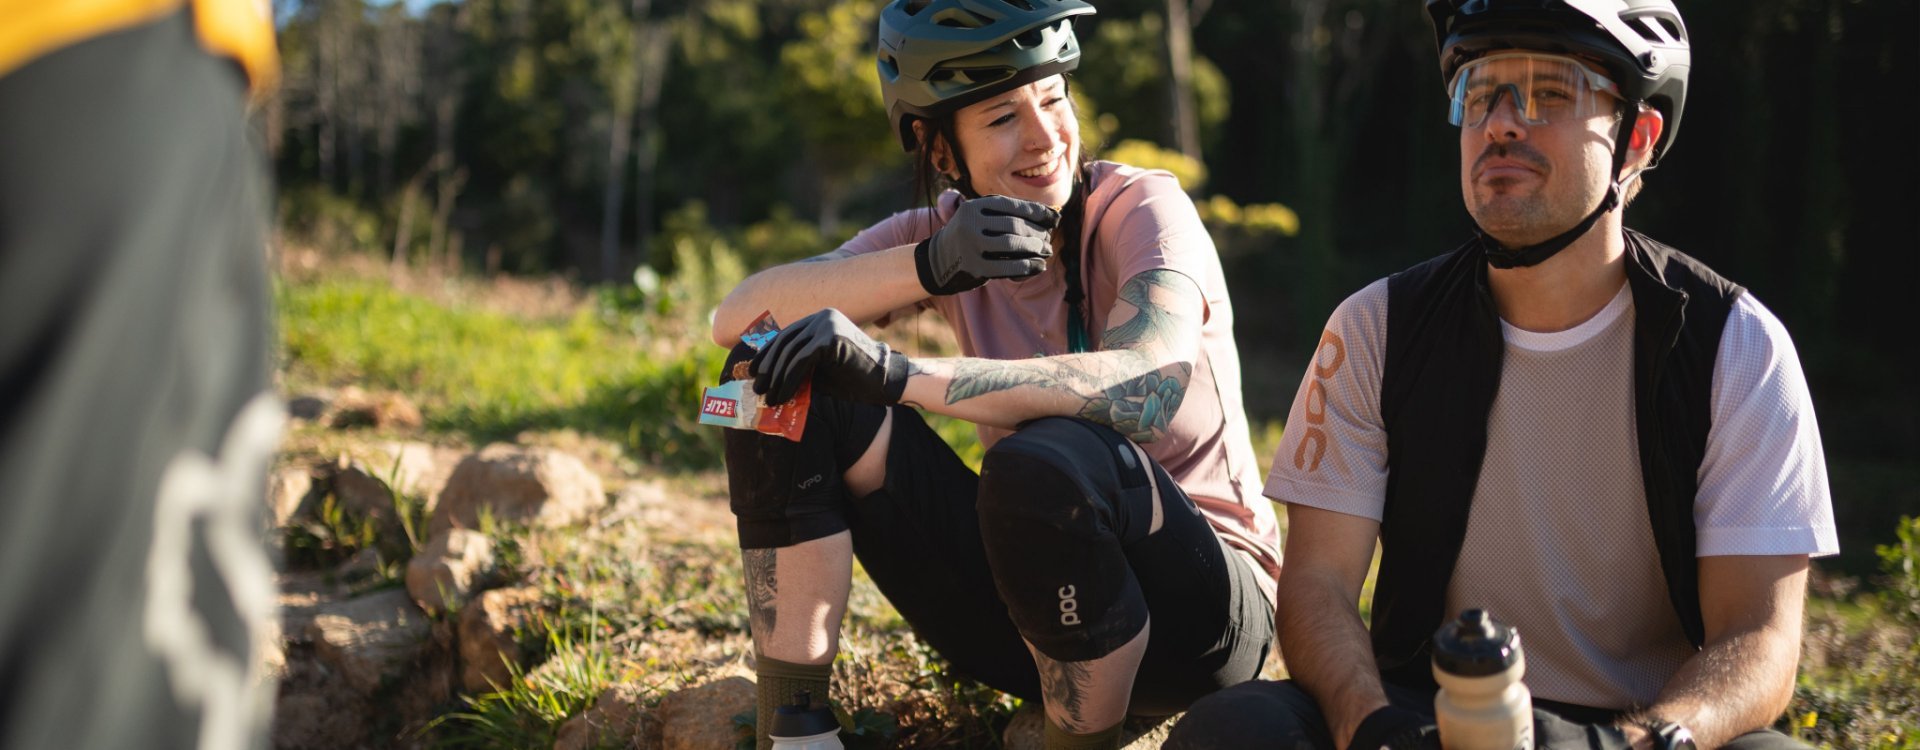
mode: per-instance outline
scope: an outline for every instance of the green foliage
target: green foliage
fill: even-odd
[[[1196,203],[1196,207],[1204,223],[1217,232],[1226,231],[1239,232],[1249,236],[1274,235],[1289,237],[1297,236],[1300,229],[1300,219],[1292,209],[1282,204],[1274,203],[1239,205],[1223,195],[1217,194]]]
[[[433,747],[485,750],[518,750],[524,748],[552,747],[565,720],[589,708],[596,697],[618,679],[612,661],[593,631],[582,632],[547,626],[547,652],[553,655],[539,668],[529,674],[510,661],[507,665],[511,679],[495,691],[478,696],[461,696],[466,709],[437,717],[420,730]]]
[[[1909,626],[1920,628],[1920,517],[1902,517],[1896,528],[1897,543],[1878,546],[1876,550],[1881,559],[1886,581],[1882,595],[1884,609]]]
[[[1207,180],[1207,171],[1204,163],[1176,151],[1162,148],[1148,140],[1126,139],[1115,144],[1103,152],[1104,159],[1147,169],[1161,169],[1173,173],[1184,189],[1190,193],[1198,192]]]
[[[360,251],[379,251],[391,239],[378,212],[366,209],[353,200],[320,187],[304,186],[282,192],[277,208],[279,225],[288,234],[324,247]]]
[[[478,441],[508,438],[525,429],[573,428],[621,442],[638,458],[689,469],[717,466],[719,442],[714,430],[696,425],[700,389],[716,377],[726,352],[710,345],[683,346],[692,329],[688,318],[703,317],[717,297],[711,286],[738,280],[737,260],[686,255],[687,278],[670,281],[662,298],[668,314],[617,316],[611,322],[587,308],[563,320],[530,320],[506,314],[441,304],[399,292],[379,282],[347,279],[278,283],[276,290],[285,367],[293,383],[353,383],[408,392],[423,408],[429,429],[465,434]],[[673,340],[635,340],[630,331],[672,332]]]
[[[1896,543],[1878,546],[1884,576],[1881,590],[1844,603],[1814,597],[1809,603],[1803,663],[1792,704],[1778,728],[1810,743],[1826,747],[1877,750],[1913,750],[1920,747],[1920,519],[1903,516],[1895,530]],[[1850,587],[1840,587],[1843,596]]]
[[[389,507],[377,511],[358,513],[346,508],[332,490],[327,491],[308,517],[290,524],[280,531],[286,561],[290,568],[298,570],[329,570],[365,551],[372,551],[371,569],[356,572],[347,583],[358,588],[380,588],[403,584],[405,567],[423,544],[418,530],[423,528],[429,516],[424,498],[404,494],[397,490],[399,463],[397,457],[382,479],[388,490]]]
[[[1172,135],[1167,131],[1170,76],[1165,21],[1157,12],[1145,12],[1131,19],[1121,15],[1107,16],[1103,7],[1103,16],[1093,28],[1095,33],[1082,36],[1087,61],[1072,76],[1117,119],[1119,138],[1167,141]],[[1227,78],[1206,55],[1195,53],[1191,67],[1192,99],[1203,143],[1213,143],[1231,111],[1231,91]]]

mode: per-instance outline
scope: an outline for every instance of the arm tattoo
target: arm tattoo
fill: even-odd
[[[1089,398],[1078,414],[1082,418],[1108,425],[1136,442],[1149,442],[1170,429],[1171,420],[1183,401],[1187,382],[1190,378],[1192,366],[1181,362],[1177,375],[1166,375],[1158,371],[1123,381],[1105,389],[1102,395]]]
[[[1043,387],[1071,386],[1071,371],[1043,360],[1013,363],[984,360],[964,359],[955,361],[954,372],[946,394],[946,402],[950,404],[990,393],[1012,389],[1024,385]]]
[[[973,359],[955,360],[945,399],[949,405],[988,394],[1028,386],[1071,393],[1085,399],[1073,415],[1110,426],[1137,442],[1148,442],[1169,431],[1171,420],[1182,403],[1194,365],[1185,362],[1157,365],[1152,351],[1177,344],[1190,320],[1169,310],[1166,303],[1193,300],[1198,291],[1191,280],[1171,270],[1151,270],[1130,278],[1118,295],[1138,310],[1134,316],[1103,334],[1103,351],[1090,355],[1073,355],[1071,359],[1036,359],[1017,362]]]
[[[776,563],[778,549],[742,549],[743,575],[747,592],[751,631],[757,638],[766,639],[772,637],[776,620],[775,598],[777,594]]]
[[[1090,671],[1083,663],[1056,661],[1035,652],[1035,663],[1039,670],[1046,713],[1068,732],[1082,734],[1098,731],[1101,727],[1086,726],[1082,717],[1086,702],[1093,688]]]
[[[1164,344],[1172,341],[1181,323],[1180,319],[1150,298],[1150,289],[1155,289],[1184,298],[1192,296],[1195,284],[1176,272],[1165,270],[1150,270],[1136,275],[1129,279],[1118,292],[1119,299],[1135,307],[1137,311],[1135,316],[1105,332],[1102,337],[1102,346],[1106,349],[1135,348],[1145,345]]]

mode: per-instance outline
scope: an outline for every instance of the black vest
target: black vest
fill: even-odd
[[[1383,551],[1372,608],[1371,641],[1382,675],[1397,685],[1431,688],[1430,636],[1455,613],[1444,612],[1446,592],[1467,530],[1469,511],[1487,445],[1487,421],[1500,381],[1505,346],[1480,244],[1475,242],[1391,276],[1380,410],[1387,433],[1390,467],[1380,533]],[[1633,231],[1625,230],[1627,275],[1636,311],[1633,339],[1635,408],[1638,449],[1649,515],[1670,597],[1687,636],[1697,648],[1705,641],[1699,604],[1693,511],[1697,475],[1711,425],[1710,392],[1721,332],[1740,288],[1692,258]]]

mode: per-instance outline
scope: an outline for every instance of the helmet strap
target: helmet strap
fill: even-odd
[[[1589,231],[1599,218],[1619,205],[1624,194],[1620,177],[1631,142],[1639,102],[1623,101],[1621,107],[1621,125],[1616,136],[1610,182],[1606,194],[1595,208],[1583,219],[1568,230],[1537,244],[1515,248],[1507,247],[1487,233],[1474,221],[1473,228],[1489,265],[1498,269],[1534,266],[1552,257]]]

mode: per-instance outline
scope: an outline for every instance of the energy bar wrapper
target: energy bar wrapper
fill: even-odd
[[[729,382],[704,389],[699,423],[738,429],[752,429],[765,434],[778,435],[795,442],[801,440],[811,399],[811,382],[802,384],[791,400],[776,406],[766,404],[764,399],[753,392],[749,361],[735,363]],[[768,310],[757,317],[741,335],[741,341],[757,352],[764,347],[780,330]]]

